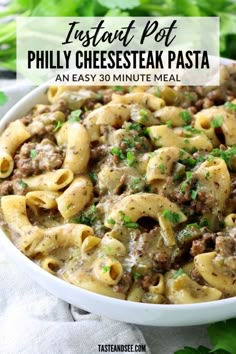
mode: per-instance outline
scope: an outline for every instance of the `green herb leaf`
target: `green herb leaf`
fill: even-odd
[[[126,158],[126,157],[121,150],[117,147],[113,147],[111,151],[111,152],[113,155],[117,155],[118,156],[120,160],[125,160]]]
[[[125,88],[121,86],[115,86],[111,89],[113,89],[113,91],[124,92]]]
[[[160,170],[161,174],[164,174],[165,172],[165,165],[162,163],[160,164],[156,167]]]
[[[130,1],[124,0],[112,0],[114,1],[106,0],[98,0],[98,4],[99,3],[104,7],[108,7],[106,8],[113,9],[117,8],[120,9],[132,9],[138,6],[139,6],[140,2],[139,0],[128,0]]]
[[[116,223],[114,219],[113,218],[109,218],[108,220],[107,218],[107,222],[112,225],[114,225]]]
[[[82,111],[81,109],[77,109],[79,110],[72,111],[70,115],[68,117],[68,121],[71,123],[78,122],[82,119],[80,118]]]
[[[181,119],[182,119],[185,124],[189,124],[192,120],[192,117],[190,113],[186,110],[185,110],[181,112],[180,111],[179,115]]]
[[[141,274],[137,272],[133,274],[133,279],[136,280],[140,278],[141,276]]]
[[[129,216],[125,215],[126,214],[122,211],[119,211],[119,213],[121,217],[121,219],[126,227],[129,228],[139,228],[139,224],[134,222],[132,222],[131,218]]]
[[[170,120],[169,119],[166,123],[167,127],[170,128],[172,127],[172,121]]]
[[[169,221],[173,224],[175,224],[179,223],[181,219],[181,215],[177,213],[171,211],[171,210],[166,209],[164,210],[163,210],[162,214],[165,219]]]
[[[64,123],[65,122],[57,121],[55,125],[55,129],[54,127],[53,132],[57,132],[63,125]]]
[[[25,183],[22,179],[18,181],[18,183],[20,186],[20,187],[24,189],[28,187],[28,185],[29,184]]]
[[[98,177],[96,172],[91,171],[90,170],[89,175],[94,185],[95,184],[96,184],[98,180]]]
[[[225,103],[225,107],[226,107],[234,111],[236,111],[236,104],[235,104],[231,102],[227,102]]]
[[[226,321],[219,322],[214,324],[211,324],[208,328],[208,334],[210,338],[210,340],[213,346],[213,350],[224,350],[232,354],[236,353],[236,338],[235,334],[236,330],[236,317],[235,319],[231,319]]]
[[[224,118],[222,117],[224,116],[218,115],[214,117],[211,122],[211,127],[214,128],[218,128],[222,126]]]
[[[30,152],[30,157],[32,158],[36,158],[37,155],[37,151],[35,149],[31,149]]]
[[[161,98],[161,90],[158,86],[157,88],[156,95],[158,98]]]
[[[172,278],[175,279],[176,279],[181,275],[186,274],[182,268],[180,268],[173,274]]]
[[[139,112],[140,116],[140,122],[144,123],[148,121],[149,120],[148,113],[145,109],[141,109]]]
[[[8,98],[4,92],[0,91],[0,105],[4,105],[8,100]]]
[[[130,167],[134,165],[137,161],[135,155],[132,151],[128,151],[127,154],[127,162],[129,167],[130,165]]]
[[[105,273],[106,273],[110,271],[111,268],[112,267],[107,265],[102,268],[104,274]]]

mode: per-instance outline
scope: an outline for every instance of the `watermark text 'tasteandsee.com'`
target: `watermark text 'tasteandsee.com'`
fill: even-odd
[[[117,353],[146,353],[146,345],[144,344],[98,344],[98,352],[101,353],[108,353],[112,352]]]

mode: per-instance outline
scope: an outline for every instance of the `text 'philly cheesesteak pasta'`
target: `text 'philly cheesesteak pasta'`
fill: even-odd
[[[16,246],[28,257],[47,271],[79,287],[108,296],[132,301],[159,304],[184,304],[217,300],[236,296],[236,65],[221,67],[221,85],[217,87],[109,87],[52,86],[48,90],[48,105],[38,104],[25,116],[9,124],[0,136],[0,167],[1,225]]]

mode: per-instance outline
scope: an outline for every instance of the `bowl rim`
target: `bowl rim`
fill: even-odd
[[[164,309],[165,313],[180,314],[184,310],[199,310],[211,309],[216,310],[220,306],[232,307],[236,305],[236,296],[224,299],[213,301],[188,304],[157,304],[134,302],[110,297],[81,288],[57,277],[49,273],[31,260],[18,249],[4,231],[2,227],[0,227],[0,242],[3,246],[5,252],[4,253],[9,256],[13,263],[21,263],[24,267],[23,271],[32,274],[32,278],[35,279],[33,275],[37,273],[51,283],[61,286],[67,290],[89,297],[90,301],[100,301],[102,304],[108,301],[112,305],[122,307],[122,309],[134,309],[132,310],[147,309],[157,312]],[[18,101],[15,105],[13,105],[3,117],[0,122],[0,133],[4,130],[7,124],[12,121],[19,119],[22,114],[18,115],[17,112],[23,110],[25,113],[37,103],[29,103],[40,98],[46,100],[46,91],[51,82],[49,81],[35,88]],[[221,63],[227,65],[227,64],[236,63],[236,61],[225,58],[221,58]],[[235,316],[236,314],[232,310],[232,316]],[[56,296],[60,298],[60,293]]]

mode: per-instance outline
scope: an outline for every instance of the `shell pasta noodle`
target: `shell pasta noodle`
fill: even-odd
[[[122,300],[155,304],[189,304],[214,301],[236,296],[236,74],[236,64],[222,68],[222,83],[219,87],[97,86],[50,86],[47,92],[48,103],[39,102],[26,115],[8,125],[0,136],[0,217],[3,230],[19,250],[28,258],[50,274],[83,289]]]

